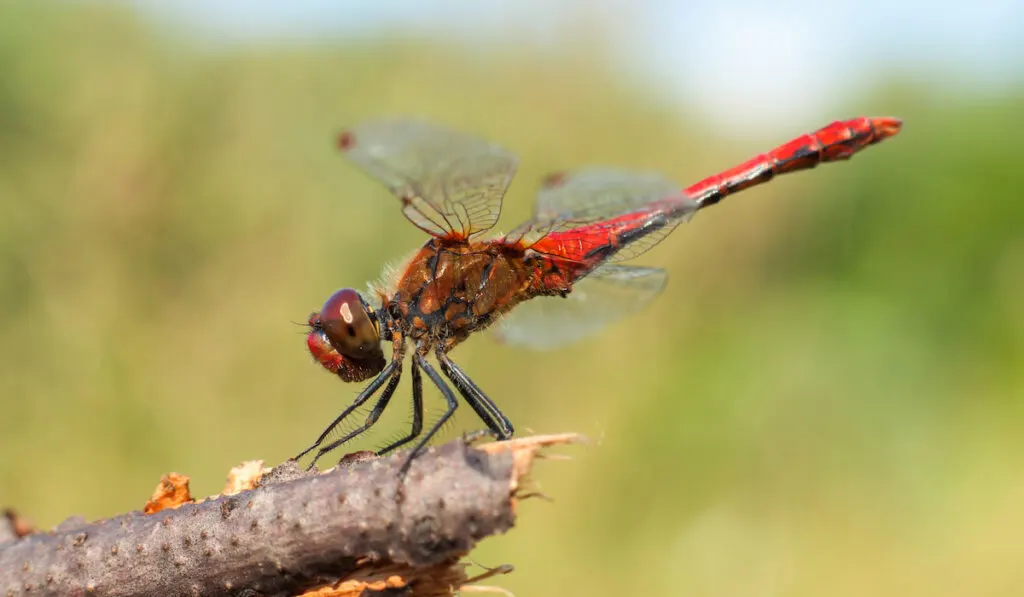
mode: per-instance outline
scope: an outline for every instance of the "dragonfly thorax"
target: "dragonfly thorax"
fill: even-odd
[[[406,264],[397,279],[386,310],[392,323],[403,335],[413,340],[418,347],[440,345],[450,348],[464,340],[472,333],[486,328],[501,315],[529,296],[529,290],[534,271],[533,262],[524,258],[523,250],[508,246],[497,240],[474,242],[445,242],[434,239],[426,243]]]

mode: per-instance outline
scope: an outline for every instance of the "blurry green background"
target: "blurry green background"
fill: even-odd
[[[93,519],[140,507],[164,472],[186,472],[199,496],[219,491],[228,468],[247,458],[276,463],[303,449],[358,391],[317,368],[306,351],[300,322],[339,286],[361,287],[424,240],[382,188],[356,171],[333,148],[338,129],[377,116],[411,113],[494,139],[523,158],[500,224],[507,230],[528,215],[536,181],[548,171],[596,163],[662,171],[684,186],[836,118],[866,114],[904,117],[904,133],[847,163],[777,180],[706,211],[637,262],[671,269],[671,283],[657,303],[588,341],[551,354],[523,352],[477,337],[453,354],[524,432],[580,431],[594,440],[589,446],[560,449],[575,459],[539,463],[532,478],[555,502],[525,501],[513,533],[486,541],[472,557],[484,565],[515,564],[516,573],[494,581],[520,595],[1024,595],[1024,207],[1020,180],[1024,85],[1012,81],[980,94],[953,71],[940,86],[896,68],[862,79],[852,93],[787,125],[723,133],[692,110],[647,91],[637,77],[609,65],[615,48],[601,44],[600,22],[586,20],[551,44],[508,43],[477,49],[439,35],[318,36],[306,42],[212,43],[143,16],[129,5],[11,3],[0,20],[0,501],[48,527],[76,513]],[[400,433],[409,422],[405,388],[374,434],[351,445],[373,449]],[[466,407],[447,436],[481,426]],[[429,415],[440,414],[441,400],[429,393]]]

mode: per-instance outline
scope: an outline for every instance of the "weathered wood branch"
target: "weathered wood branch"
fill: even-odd
[[[254,488],[193,503],[180,485],[169,479],[146,507],[153,514],[134,512],[99,522],[69,521],[51,532],[34,534],[0,543],[0,596],[73,595],[117,596],[228,595],[293,595],[319,587],[316,595],[356,595],[380,591],[414,595],[448,595],[468,580],[459,559],[485,537],[507,531],[513,526],[521,481],[540,447],[573,441],[576,435],[527,437],[472,447],[459,440],[437,447],[417,459],[404,479],[398,475],[403,456],[351,460],[321,474],[304,474],[292,463],[285,463],[255,478]]]

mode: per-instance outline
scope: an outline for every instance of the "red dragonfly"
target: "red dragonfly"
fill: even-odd
[[[370,428],[386,408],[400,381],[406,350],[411,350],[413,419],[410,433],[377,452],[383,455],[418,438],[423,430],[422,372],[439,389],[448,409],[411,450],[405,468],[457,409],[456,391],[498,439],[508,439],[514,431],[510,420],[449,356],[451,350],[474,333],[496,324],[505,342],[545,348],[580,338],[652,301],[666,285],[664,269],[617,264],[642,254],[699,211],[736,192],[768,181],[776,175],[812,168],[820,163],[844,160],[868,146],[899,133],[902,122],[896,118],[859,118],[835,122],[679,191],[675,184],[655,174],[594,167],[548,177],[540,189],[533,218],[501,237],[478,239],[497,223],[503,197],[517,167],[517,157],[502,148],[478,138],[424,122],[408,120],[370,122],[340,134],[339,147],[359,168],[388,187],[400,202],[405,217],[431,237],[399,271],[392,285],[373,289],[378,308],[353,288],[338,289],[308,320],[307,348],[322,366],[348,383],[371,380],[355,399],[297,459],[319,448],[309,468],[322,456]],[[331,431],[384,387],[364,423],[335,441],[324,444]],[[392,342],[391,361],[385,359],[381,340]],[[433,352],[444,378],[426,359]]]

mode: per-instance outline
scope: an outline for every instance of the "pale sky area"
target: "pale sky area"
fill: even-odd
[[[520,0],[501,2],[462,0],[400,0],[388,1],[306,0],[279,2],[244,0],[177,0],[132,0],[141,13],[166,26],[184,28],[215,43],[236,43],[332,41],[402,35],[460,41],[474,47],[495,48],[511,43],[552,46],[568,35],[595,33],[616,60],[615,67],[636,84],[699,113],[725,132],[751,127],[790,128],[824,116],[823,110],[862,86],[870,86],[895,73],[941,87],[952,86],[960,93],[995,94],[1024,80],[1024,0],[976,0],[972,2],[868,0],[854,2],[667,0]]]

